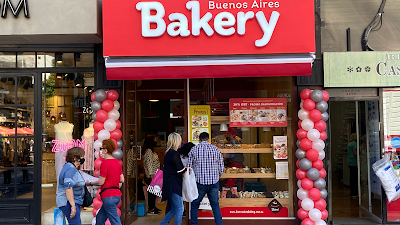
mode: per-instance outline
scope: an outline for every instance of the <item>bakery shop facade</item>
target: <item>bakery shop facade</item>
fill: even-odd
[[[297,224],[296,213],[298,202],[296,195],[295,162],[298,100],[297,95],[296,77],[311,75],[315,50],[314,1],[283,0],[279,1],[190,1],[184,0],[155,2],[138,0],[132,1],[124,0],[119,2],[103,0],[103,45],[107,80],[121,80],[121,111],[122,131],[126,146],[124,159],[131,164],[123,169],[128,178],[123,192],[126,209],[123,216],[124,223],[129,224],[137,219],[138,204],[146,201],[144,184],[141,179],[143,175],[143,140],[151,134],[158,138],[155,150],[162,165],[168,133],[179,132],[184,142],[198,143],[198,135],[202,132],[210,132],[211,142],[219,148],[224,157],[225,172],[220,179],[219,202],[224,223],[233,224],[237,220],[251,220],[257,223],[269,221],[284,224]],[[212,210],[204,198],[199,211],[199,224],[213,224]],[[157,208],[163,209],[166,205],[162,203]]]

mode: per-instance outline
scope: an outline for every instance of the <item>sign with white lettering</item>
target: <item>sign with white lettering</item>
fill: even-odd
[[[295,0],[276,0],[272,1],[260,0],[232,0],[228,1],[208,0],[200,0],[196,1],[184,0],[169,1],[123,0],[117,2],[110,0],[103,0],[103,9],[104,56],[155,56],[178,55],[212,55],[247,54],[298,53],[306,53],[315,52],[314,17],[314,0],[299,1]]]
[[[373,51],[369,52],[363,51],[365,52],[328,52],[324,53],[324,87],[387,87],[400,86],[400,52],[381,52]]]
[[[80,147],[84,149],[85,152],[86,150],[86,141],[84,138],[82,141],[78,139],[74,140],[75,139],[68,140],[70,141],[64,140],[57,140],[56,139],[52,140],[53,145],[52,152],[57,152],[61,151],[65,152],[69,151],[67,150],[73,147]]]

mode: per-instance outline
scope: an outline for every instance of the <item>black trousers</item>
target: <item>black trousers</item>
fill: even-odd
[[[155,209],[155,204],[156,198],[157,196],[148,192],[148,210],[150,211],[154,209]],[[149,179],[151,180],[147,183],[150,184],[152,179]]]
[[[349,166],[350,172],[350,187],[351,193],[350,191],[350,196],[357,196],[358,194],[358,171],[357,166]]]

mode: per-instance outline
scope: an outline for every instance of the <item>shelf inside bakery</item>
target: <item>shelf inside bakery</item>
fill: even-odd
[[[271,148],[257,148],[243,149],[238,148],[234,149],[220,149],[221,153],[273,153],[273,149]]]
[[[221,208],[226,207],[235,207],[239,206],[246,207],[267,207],[270,202],[274,199],[275,199],[284,207],[289,207],[290,201],[289,199],[283,198],[220,198],[219,200],[219,204]]]
[[[276,174],[274,173],[223,173],[220,178],[276,178]]]

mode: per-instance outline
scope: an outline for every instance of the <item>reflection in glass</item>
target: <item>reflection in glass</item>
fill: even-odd
[[[15,179],[14,174],[15,176],[14,170],[10,170],[2,169],[0,173],[0,199],[10,198],[14,198],[14,187]]]
[[[37,67],[40,68],[44,68],[55,67],[55,53],[50,53],[38,52],[37,55]]]
[[[9,77],[0,77],[0,105],[9,104],[15,104],[15,78]]]
[[[33,135],[34,121],[34,107],[32,106],[28,106],[26,107],[21,107],[17,108],[17,113],[16,115],[18,119],[17,135],[27,136],[32,135]]]
[[[16,197],[21,199],[22,198],[33,198],[33,178],[34,174],[33,170],[23,169],[21,170],[17,170],[16,182],[17,184]]]
[[[94,65],[94,54],[92,53],[75,53],[76,68],[77,67],[93,67]]]
[[[55,53],[56,67],[74,67],[74,53]]]
[[[20,68],[35,68],[36,64],[35,59],[35,52],[22,52],[24,53],[19,52],[18,54],[17,52],[17,67]]]
[[[17,138],[17,166],[20,167],[32,167],[34,164],[34,142],[33,138]]]
[[[0,52],[0,68],[15,68],[16,66],[16,52]]]
[[[13,138],[0,138],[0,169],[6,167],[11,167],[15,166],[15,139]]]
[[[26,76],[22,77],[18,77],[17,80],[18,80],[17,84],[17,103],[20,104],[34,104],[34,77],[32,76]]]

